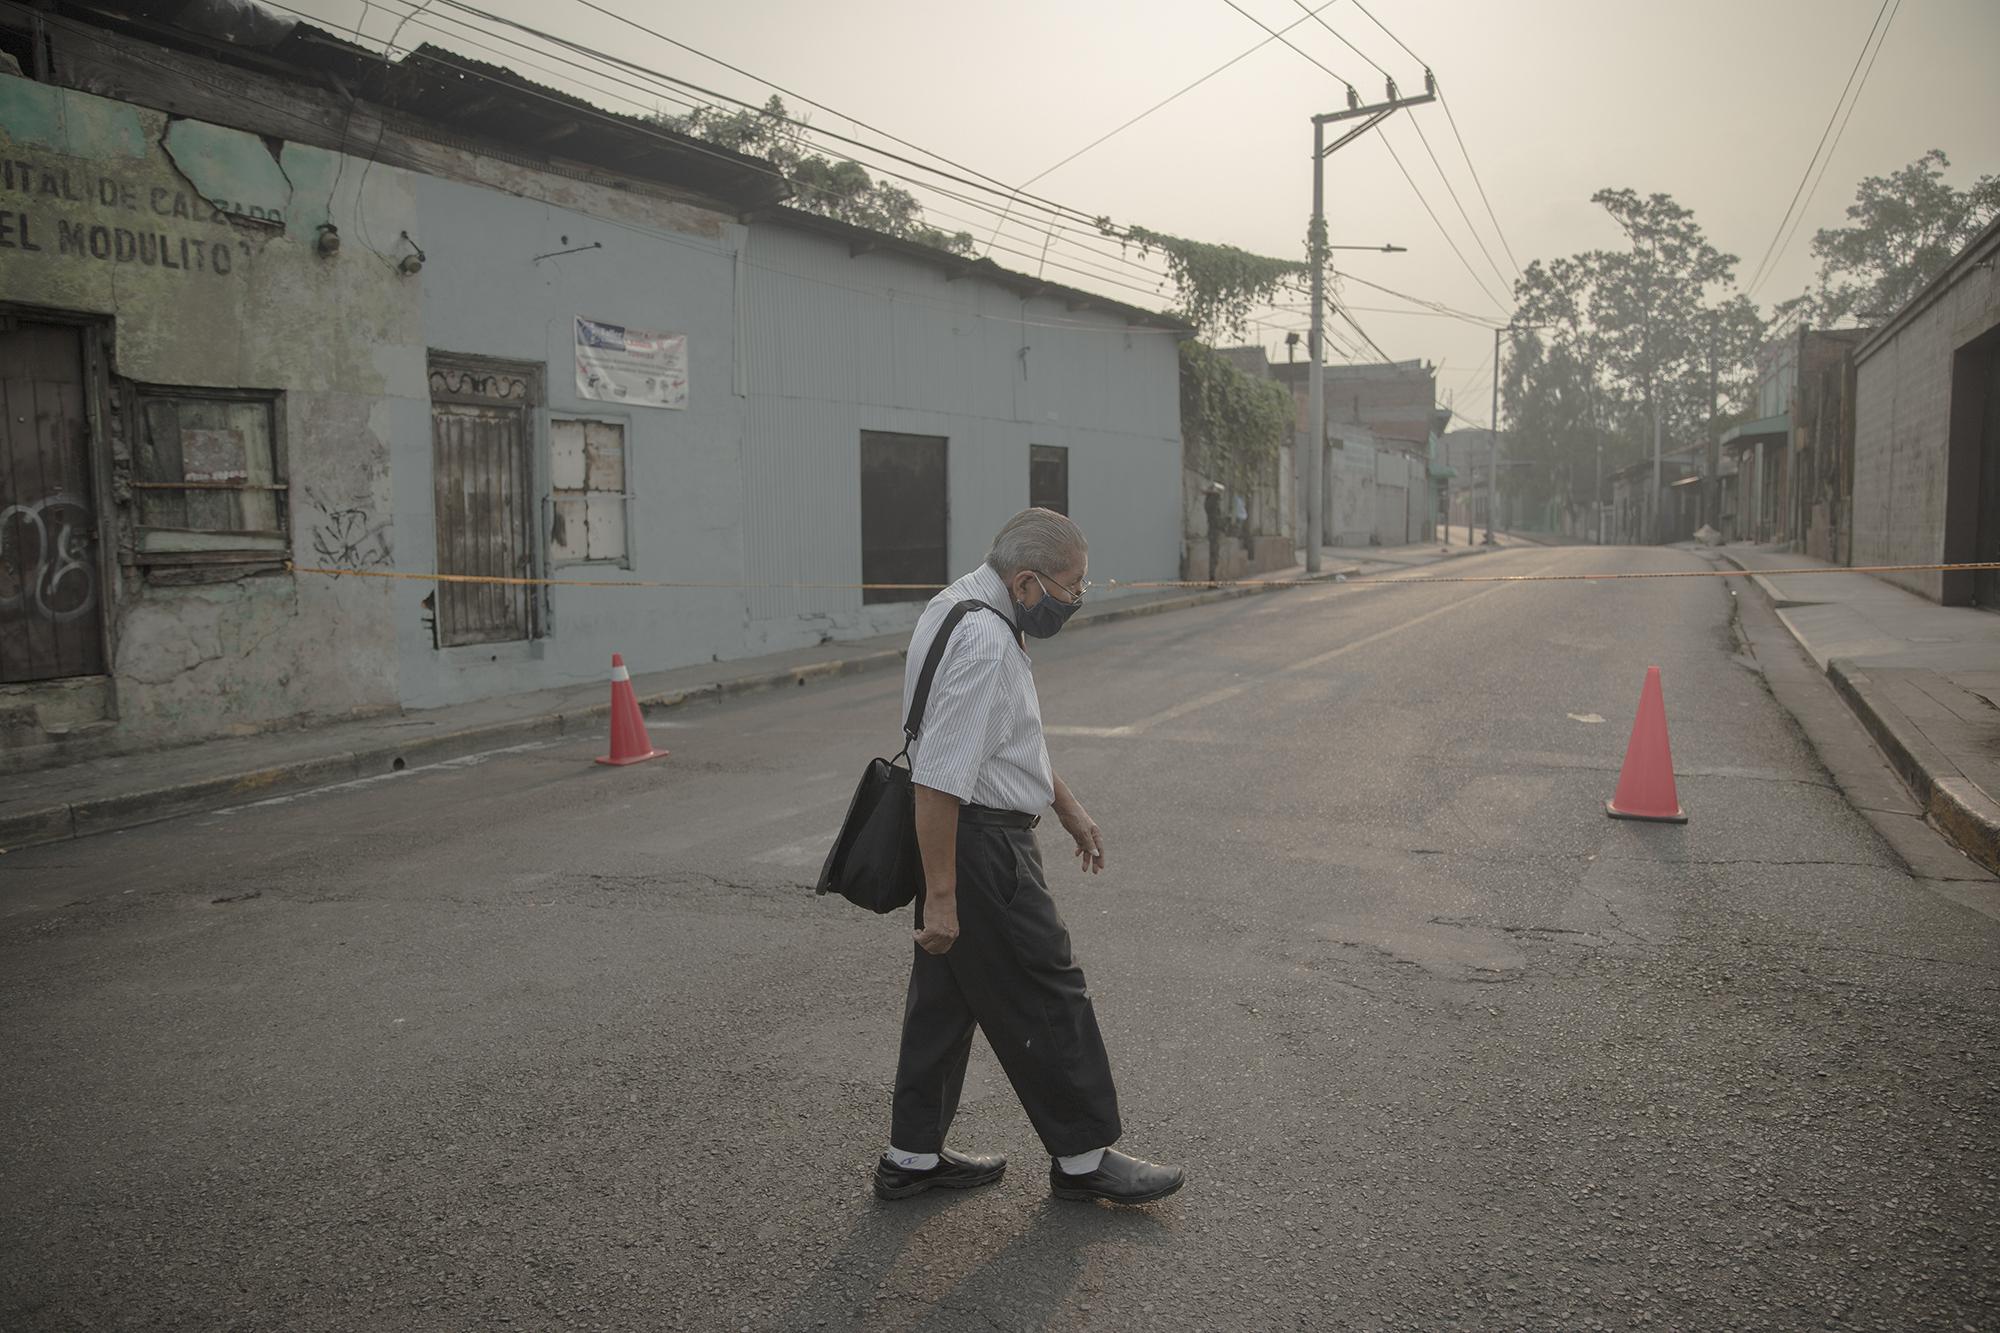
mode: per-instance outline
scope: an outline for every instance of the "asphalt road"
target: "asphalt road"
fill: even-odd
[[[596,745],[552,744],[6,857],[0,865],[0,1326],[9,1329],[1989,1329],[2000,1325],[2000,923],[1920,888],[1840,795],[1731,633],[1731,595],[1720,580],[1420,586],[1317,588],[1084,630],[1035,649],[1055,763],[1107,831],[1109,872],[1081,881],[1054,827],[1042,839],[1120,1078],[1130,1151],[1190,1167],[1185,1191],[1143,1211],[1049,1200],[1042,1152],[989,1053],[976,1051],[956,1143],[1014,1157],[999,1187],[883,1205],[867,1189],[884,1134],[908,946],[905,925],[805,894],[861,764],[895,739],[898,681],[883,672],[687,712],[653,732],[672,758],[617,772],[588,764]],[[1633,825],[1604,817],[1645,667],[1662,667],[1687,826]],[[1678,551],[1515,550],[1425,573],[1700,568]]]

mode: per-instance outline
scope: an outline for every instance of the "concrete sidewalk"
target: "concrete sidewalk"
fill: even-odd
[[[1747,572],[1770,599],[1780,619],[1857,714],[1933,823],[1980,865],[2000,873],[2000,615],[1973,608],[1944,607],[1878,579],[1792,553],[1746,545],[1720,547],[1719,556]],[[1757,572],[1780,570],[1830,571],[1783,575]]]
[[[607,684],[601,681],[465,704],[208,742],[178,748],[95,757],[68,766],[0,773],[0,851],[72,838],[553,738],[605,736],[609,705]],[[633,675],[642,708],[650,712],[902,664],[907,633],[818,645],[773,655]],[[1073,629],[1272,592],[1309,580],[1302,567],[1265,573],[1243,586],[1150,590],[1099,598],[1070,622]],[[1478,552],[1427,546],[1326,551],[1320,578],[1382,572]]]

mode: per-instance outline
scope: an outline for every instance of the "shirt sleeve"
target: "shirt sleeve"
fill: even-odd
[[[971,638],[951,645],[937,675],[918,741],[912,776],[914,783],[953,795],[963,803],[971,802],[980,769],[999,749],[1005,737],[1009,706],[1004,685],[1002,660],[989,646]]]

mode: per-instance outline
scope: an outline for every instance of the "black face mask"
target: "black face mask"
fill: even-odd
[[[1012,599],[1016,625],[1023,634],[1040,639],[1052,638],[1081,606],[1081,600],[1066,604],[1051,596],[1047,587],[1037,574],[1036,581],[1042,587],[1043,596],[1033,607],[1026,606],[1017,599]]]

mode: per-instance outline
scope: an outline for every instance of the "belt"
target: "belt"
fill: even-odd
[[[1041,815],[968,803],[960,806],[959,817],[961,823],[1013,829],[1032,829],[1039,825]]]

